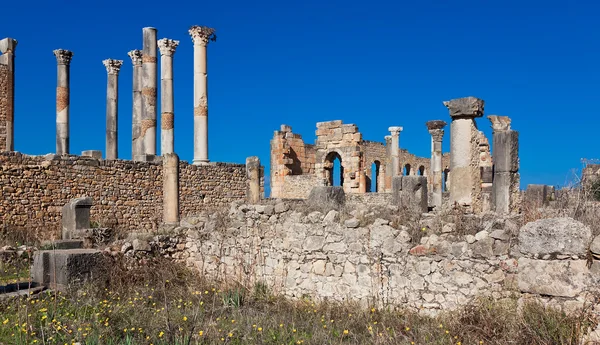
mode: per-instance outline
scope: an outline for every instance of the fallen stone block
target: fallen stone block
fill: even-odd
[[[563,297],[575,297],[582,293],[591,282],[589,271],[586,265],[586,260],[537,260],[521,257],[518,261],[518,287],[521,292],[550,296]]]
[[[519,231],[519,249],[521,253],[530,255],[536,257],[541,257],[545,255],[576,255],[580,257],[586,257],[588,246],[592,239],[592,234],[591,229],[582,223],[571,218],[564,218],[556,218],[542,219],[525,224]]]
[[[320,207],[324,213],[328,210],[333,209],[340,209],[345,203],[345,193],[342,187],[336,186],[315,186],[311,191],[308,197],[307,202],[310,206],[316,207]]]
[[[55,289],[64,291],[70,286],[75,286],[91,279],[99,277],[104,267],[108,264],[101,251],[92,249],[72,249],[68,250],[49,250],[39,251],[34,254],[34,261],[32,271],[32,280],[37,283]]]

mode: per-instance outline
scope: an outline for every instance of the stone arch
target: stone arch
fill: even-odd
[[[340,164],[340,169],[339,173],[340,181],[340,186],[343,186],[344,182],[344,161],[341,154],[335,150],[328,152],[325,156],[323,164],[324,170],[326,185],[330,186],[334,186],[334,175],[336,174],[334,170],[334,163],[337,158]]]
[[[405,176],[409,176],[411,172],[411,166],[408,162],[407,165],[406,163],[403,169],[403,175]]]
[[[370,168],[371,173],[369,177],[369,185],[368,192],[377,192],[381,191],[382,187],[382,180],[383,176],[381,167],[381,163],[379,160],[375,160],[370,164],[371,170]]]
[[[442,179],[442,191],[448,191],[449,187],[448,183],[449,181],[449,168],[447,168],[443,170]]]
[[[425,166],[421,165],[422,166],[419,166],[417,174],[420,176],[425,176]]]

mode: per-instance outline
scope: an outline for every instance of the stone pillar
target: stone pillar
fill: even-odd
[[[174,153],[174,105],[173,82],[173,56],[180,41],[164,38],[157,42],[161,56],[161,154],[170,153]]]
[[[396,126],[387,128],[391,134],[391,151],[392,172],[392,176],[400,176],[400,151],[399,147],[400,133],[403,129],[403,127]]]
[[[70,64],[73,54],[71,51],[61,49],[53,50],[53,52],[57,60],[57,80],[56,103],[56,155],[69,154],[69,119],[70,89]]]
[[[209,162],[208,153],[208,101],[207,78],[207,45],[210,40],[214,41],[216,38],[214,29],[201,26],[193,26],[188,30],[191,36],[194,44],[194,153],[193,164],[205,164]]]
[[[365,172],[364,170],[360,170],[359,173],[359,193],[366,193],[367,191],[366,173]],[[372,171],[372,175],[373,177],[373,173]]]
[[[108,60],[103,60],[103,63],[106,68],[108,76],[107,85],[106,112],[106,159],[111,159],[113,160],[118,158],[118,77],[120,69],[123,63],[123,60],[106,59]]]
[[[147,27],[143,29],[142,71],[142,116],[140,132],[140,137],[143,143],[143,154],[156,155],[156,138],[157,132],[156,123],[157,115],[156,111],[157,95],[157,31],[155,28]]]
[[[392,165],[392,157],[391,151],[392,147],[391,140],[392,140],[390,135],[386,135],[384,138],[385,142],[386,152],[387,161],[385,167],[384,190],[386,192],[390,192],[392,189],[392,180],[393,176],[392,174],[393,170]]]
[[[476,138],[478,134],[477,128],[474,119],[483,116],[484,106],[484,101],[474,97],[466,97],[443,102],[448,109],[452,120],[451,125],[450,184],[450,200],[452,204],[456,204],[473,209],[474,204],[481,188],[481,184],[479,178],[479,159],[478,144]]]
[[[491,123],[493,131],[493,152],[494,170],[492,192],[492,206],[495,211],[502,214],[515,213],[519,212],[520,179],[519,170],[519,149],[518,140],[519,132],[510,129],[511,119],[505,116],[497,116],[493,115],[488,117]]]
[[[132,113],[132,160],[141,160],[140,156],[144,153],[143,146],[143,142],[141,138],[142,100],[142,50],[133,50],[128,53],[132,61],[133,67],[133,79],[132,88],[133,92]]]
[[[0,41],[0,60],[0,64],[6,65],[8,68],[8,72],[7,109],[5,121],[5,139],[4,137],[5,143],[0,143],[0,151],[4,150],[9,151],[14,151],[14,94],[15,74],[14,69],[15,65],[14,61],[16,48],[17,44],[17,40],[10,38],[6,38],[1,40]]]
[[[162,155],[163,169],[163,222],[169,224],[178,224],[180,220],[179,215],[179,157],[174,153],[167,153]]]
[[[426,122],[428,130],[432,137],[431,146],[431,150],[430,173],[432,198],[431,202],[432,206],[439,208],[442,204],[442,192],[443,194],[442,185],[442,143],[444,132],[443,128],[447,125],[445,121],[437,120]]]
[[[246,199],[249,203],[254,204],[259,203],[261,199],[260,186],[260,181],[261,175],[260,173],[261,169],[259,157],[253,156],[246,159],[247,187]]]

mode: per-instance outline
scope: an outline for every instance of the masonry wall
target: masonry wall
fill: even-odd
[[[9,93],[11,92],[10,87],[10,77],[8,67],[0,62],[0,151],[4,151],[7,149],[6,145],[7,127],[7,122],[9,114]]]
[[[162,218],[162,163],[126,161],[122,160],[108,161],[76,156],[29,156],[14,152],[1,152],[0,159],[0,226],[8,230],[24,230],[38,234],[42,238],[51,238],[60,234],[62,206],[74,197],[89,196],[95,201],[91,210],[93,222],[122,231],[151,231]],[[220,163],[204,166],[195,166],[181,161],[180,166],[180,211],[182,216],[196,214],[207,208],[225,205],[245,198],[246,188],[245,165]]]
[[[322,185],[322,184],[315,175],[287,175],[285,177],[282,191],[279,197],[287,199],[306,199],[309,195],[312,188],[318,185]]]

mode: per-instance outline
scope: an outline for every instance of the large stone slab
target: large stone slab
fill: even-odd
[[[92,278],[98,278],[100,274],[107,264],[106,259],[101,251],[92,249],[72,249],[68,250],[49,250],[39,251],[34,254],[34,260],[32,272],[32,280],[35,282],[45,286],[64,291],[70,286],[75,286],[84,282]]]
[[[423,213],[428,212],[428,196],[427,177],[423,176],[397,176],[392,178],[392,190],[393,204],[404,207],[413,207]]]
[[[586,260],[536,260],[523,257],[518,260],[519,273],[518,271],[518,287],[521,292],[551,296],[562,297],[575,297],[585,290],[587,285],[592,284]]]
[[[311,191],[308,197],[307,203],[312,206],[322,207],[324,209],[338,209],[345,204],[345,193],[342,186],[315,186]]]
[[[543,257],[545,255],[576,255],[580,257],[587,255],[587,250],[592,238],[592,233],[589,227],[571,218],[556,218],[542,219],[528,223],[521,228],[519,234],[519,249],[521,253],[528,255]]]

